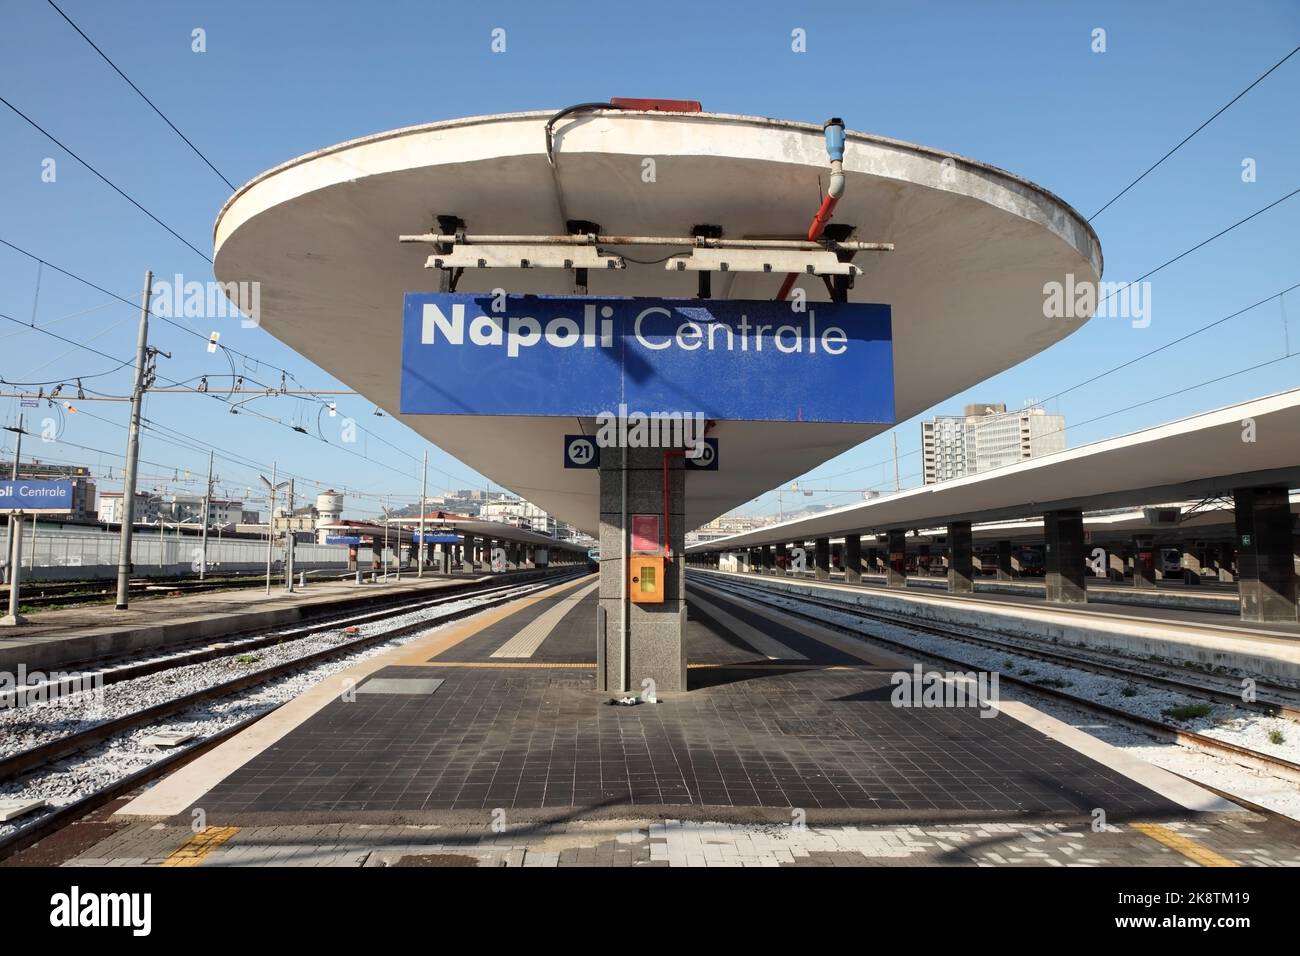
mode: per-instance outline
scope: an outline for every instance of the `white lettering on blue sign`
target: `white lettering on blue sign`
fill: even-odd
[[[506,346],[507,357],[518,357],[521,348],[531,347],[543,341],[550,347],[565,348],[581,343],[584,348],[614,348],[614,338],[611,306],[601,309],[602,320],[598,323],[596,305],[586,305],[583,310],[582,325],[572,318],[560,316],[551,319],[543,326],[537,319],[527,316],[509,316],[494,314],[480,314],[469,321],[469,341],[476,346]],[[436,345],[439,331],[448,344],[460,346],[465,342],[465,306],[459,302],[451,306],[452,315],[449,319],[438,304],[424,304],[421,344]]]
[[[820,303],[804,312],[791,311],[788,302],[573,296],[494,295],[487,293],[410,293],[405,297],[400,406],[402,414],[497,415],[548,417],[593,417],[618,405],[712,420],[894,423],[891,309],[883,304]]]

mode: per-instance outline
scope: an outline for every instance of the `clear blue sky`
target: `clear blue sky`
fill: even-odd
[[[838,114],[853,128],[952,150],[1019,173],[1057,193],[1087,216],[1300,41],[1300,5],[1295,2],[1178,2],[829,4],[305,2],[62,2],[63,9],[235,184],[306,151],[380,130],[463,115],[556,107],[615,95],[696,98],[708,109],[816,121]],[[200,249],[211,251],[211,224],[230,191],[43,0],[0,0],[0,92]],[[1299,53],[1096,220],[1110,280],[1132,279],[1300,185]],[[1044,397],[1300,281],[1300,196],[1154,276],[1153,320],[1147,329],[1099,318],[1057,347],[929,411],[947,414],[976,399],[1017,405]],[[5,108],[0,107],[0,237],[135,301],[145,269],[210,279],[206,263]],[[1107,413],[1283,356],[1300,349],[1299,290],[1281,304],[1276,301],[1049,405],[1068,420],[1071,446],[1299,384],[1300,356],[1112,416]],[[359,447],[372,461],[194,396],[154,396],[145,411],[154,420],[268,466],[274,460],[312,482],[408,501],[417,493],[421,439],[355,398],[339,404],[371,431]],[[36,264],[0,246],[0,313],[42,326],[122,359],[134,352],[136,315],[130,307],[46,270],[36,299]],[[105,372],[116,363],[0,320],[0,375],[13,383]],[[68,416],[62,444],[40,446],[40,456],[120,472],[125,406],[85,402],[86,414]],[[817,469],[805,484],[837,489],[799,502],[848,504],[869,486],[893,486],[888,433]],[[222,342],[265,361],[251,376],[276,380],[281,366],[312,388],[344,387],[264,333],[224,325]],[[154,343],[175,353],[159,369],[174,380],[230,370],[197,339],[155,322]],[[207,456],[145,435],[142,458],[199,474]],[[431,447],[431,489],[488,484],[466,466]],[[254,404],[264,413],[315,432],[316,406],[282,397]],[[904,486],[919,483],[919,425],[912,419],[897,426]],[[242,496],[257,469],[218,461],[223,488]],[[170,470],[149,463],[143,483],[181,489]],[[126,369],[93,380],[101,391],[125,392],[130,380]],[[808,53],[792,53],[789,34],[796,26],[807,31]],[[507,53],[490,52],[490,31],[506,29]],[[206,29],[207,53],[191,52],[193,28]],[[1107,52],[1091,52],[1091,31],[1106,29]],[[58,160],[56,183],[40,178],[45,157]],[[1256,160],[1257,182],[1241,181],[1244,158]],[[18,402],[0,399],[0,418],[15,419]],[[775,512],[772,498],[744,510]]]

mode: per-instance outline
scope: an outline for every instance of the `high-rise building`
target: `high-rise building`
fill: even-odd
[[[1064,416],[1048,414],[1044,408],[1032,407],[1008,412],[1004,403],[967,405],[962,416],[940,416],[922,423],[922,443],[925,484],[931,484],[1006,466],[1032,457],[1064,450],[1066,446]]]

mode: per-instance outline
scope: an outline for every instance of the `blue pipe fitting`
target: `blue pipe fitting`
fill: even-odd
[[[843,161],[845,142],[845,132],[843,120],[837,117],[833,117],[824,124],[824,130],[827,152],[831,161]]]

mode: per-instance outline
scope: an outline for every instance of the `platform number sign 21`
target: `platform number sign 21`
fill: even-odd
[[[599,467],[599,448],[594,438],[584,435],[565,435],[564,444],[564,468],[594,469]]]

